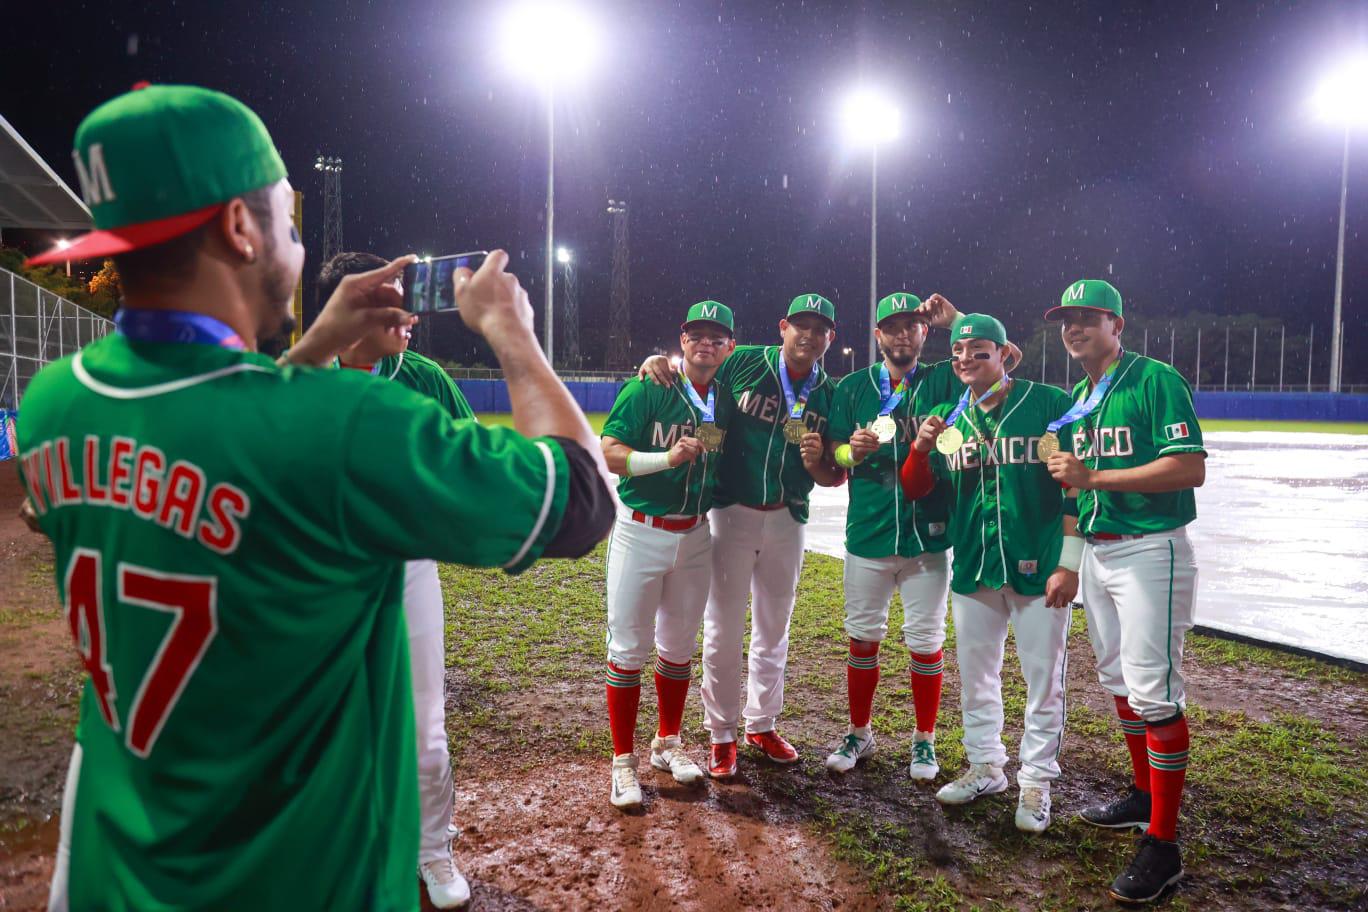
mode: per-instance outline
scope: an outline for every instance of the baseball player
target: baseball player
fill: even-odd
[[[607,703],[614,753],[609,801],[625,811],[643,804],[633,746],[642,672],[653,638],[656,650],[655,677],[659,724],[651,749],[650,764],[685,785],[702,780],[703,770],[684,752],[680,732],[698,633],[707,601],[712,571],[713,548],[708,519],[718,467],[729,444],[725,437],[734,417],[735,402],[715,377],[734,347],[732,310],[717,301],[702,301],[689,308],[679,336],[683,357],[680,381],[664,387],[641,378],[629,380],[621,390],[605,424],[602,445],[608,469],[619,476],[620,509],[608,550],[606,582],[608,623]]]
[[[748,593],[752,618],[745,720],[747,742],[776,764],[797,762],[797,750],[775,730],[782,709],[789,626],[802,562],[809,493],[815,483],[834,486],[844,481],[845,471],[831,462],[825,443],[834,387],[818,361],[835,338],[834,305],[822,295],[806,294],[794,298],[779,325],[782,345],[737,347],[718,373],[718,382],[736,398],[737,411],[719,473],[715,504],[710,516],[714,541],[712,586],[704,619],[703,705],[711,742],[709,773],[718,779],[736,775],[736,733],[742,715],[740,673]],[[669,379],[668,362],[658,356],[643,366],[658,383]]]
[[[1043,832],[1050,824],[1050,783],[1057,778],[1065,717],[1065,676],[1070,607],[1078,586],[1078,569],[1082,548],[1062,490],[1045,466],[1050,449],[1047,426],[1070,408],[1069,396],[1059,389],[1009,377],[1005,367],[1007,335],[1002,323],[987,314],[962,315],[951,329],[953,368],[967,387],[957,401],[939,404],[922,424],[902,472],[904,492],[915,502],[932,494],[936,477],[950,479],[950,538],[954,551],[951,586],[967,767],[961,776],[941,788],[936,797],[944,804],[963,804],[1006,789],[1001,674],[1008,625],[1013,628],[1027,696],[1018,778],[1020,793],[1014,824],[1025,832]]]
[[[405,562],[404,604],[416,724],[420,813],[418,869],[432,904],[438,909],[459,908],[470,900],[469,886],[452,857],[454,791],[445,720],[445,667],[443,598],[435,560],[425,559]],[[474,414],[458,386],[437,363],[409,349],[409,330],[380,329],[374,330],[338,357],[340,366],[394,382],[436,401],[452,420],[474,419]],[[325,302],[333,295],[344,276],[368,272],[383,267],[387,261],[373,254],[353,252],[336,255],[322,267],[316,286],[319,302]]]
[[[1147,827],[1134,859],[1112,884],[1110,894],[1122,902],[1141,903],[1156,899],[1183,875],[1176,828],[1190,744],[1181,664],[1184,635],[1192,625],[1197,572],[1194,555],[1184,527],[1196,517],[1194,489],[1204,483],[1206,456],[1189,386],[1172,366],[1122,349],[1124,321],[1121,295],[1109,282],[1084,279],[1071,284],[1045,319],[1059,322],[1063,346],[1086,373],[1073,392],[1081,413],[1063,431],[1072,435],[1072,445],[1049,457],[1048,470],[1061,483],[1078,490],[1078,530],[1085,537],[1081,573],[1081,590],[1100,681],[1114,697],[1133,766],[1134,784],[1125,797],[1081,812],[1084,821],[1109,828]]]
[[[395,281],[410,257],[346,279],[282,367],[253,349],[286,323],[304,254],[289,218],[294,198],[279,155],[258,116],[229,96],[191,86],[153,86],[115,98],[89,114],[77,131],[74,159],[97,230],[38,260],[114,256],[126,293],[116,332],[43,369],[28,386],[19,434],[21,474],[42,530],[54,541],[58,589],[87,678],[65,792],[50,908],[417,909],[413,868],[419,833],[414,718],[401,606],[404,560],[427,557],[519,571],[541,556],[584,554],[606,531],[611,501],[587,422],[539,352],[527,299],[496,250],[477,274],[460,273],[461,318],[485,337],[506,369],[518,432],[453,421],[429,398],[356,372],[292,367],[325,364],[376,326],[407,327]]]
[[[898,488],[897,473],[923,417],[936,405],[959,396],[960,384],[949,361],[923,365],[919,359],[929,328],[918,312],[923,302],[913,294],[899,293],[885,296],[877,305],[875,334],[883,360],[843,379],[837,388],[832,409],[830,437],[835,462],[851,470],[844,571],[845,629],[850,639],[846,674],[850,725],[839,748],[826,759],[827,769],[845,773],[876,749],[870,724],[873,699],[880,675],[879,650],[887,631],[889,605],[895,587],[901,594],[904,607],[903,638],[911,656],[911,682],[916,721],[909,775],[915,780],[932,780],[939,771],[934,749],[934,733],[942,686],[942,661],[948,579],[947,492],[943,484],[921,501],[907,502]]]

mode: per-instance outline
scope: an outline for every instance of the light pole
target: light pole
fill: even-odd
[[[557,89],[582,75],[595,57],[598,45],[597,30],[584,14],[570,4],[550,2],[529,2],[514,9],[505,22],[503,46],[510,69],[525,75],[534,81],[545,97],[547,134],[547,170],[545,228],[545,354],[554,369],[554,172],[555,106]]]
[[[71,245],[71,241],[64,239],[58,240],[56,245],[59,249],[64,250],[68,249]],[[65,260],[65,273],[67,278],[71,277],[71,260]]]
[[[880,144],[896,139],[900,131],[900,111],[886,98],[871,88],[859,88],[846,97],[841,114],[842,124],[847,140],[857,146],[869,148],[871,153],[871,219],[870,252],[869,355],[871,365],[877,360],[877,348],[873,333],[876,321],[877,299],[877,236],[878,148]]]
[[[1343,64],[1320,84],[1312,98],[1312,107],[1319,119],[1342,125],[1344,131],[1340,202],[1332,328],[1329,391],[1339,393],[1342,369],[1341,359],[1343,270],[1350,132],[1354,126],[1368,124],[1368,53],[1361,53]]]
[[[854,351],[852,347],[847,346],[842,349],[843,355],[847,357],[849,362],[848,369],[850,373],[854,373]]]

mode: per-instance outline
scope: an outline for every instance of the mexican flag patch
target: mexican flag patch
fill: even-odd
[[[1167,425],[1165,429],[1166,436],[1169,441],[1185,438],[1189,435],[1188,425],[1184,422]]]

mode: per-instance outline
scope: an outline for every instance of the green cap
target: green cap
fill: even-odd
[[[920,297],[904,292],[899,292],[886,296],[878,301],[876,313],[876,325],[891,316],[911,312],[922,304]]]
[[[1007,334],[1004,326],[998,319],[986,314],[973,313],[960,315],[951,326],[950,337],[951,343],[976,339],[985,339],[1004,346],[1007,341]]]
[[[692,305],[689,309],[681,329],[687,328],[691,324],[697,322],[707,322],[718,325],[725,329],[729,335],[734,334],[734,320],[732,310],[725,305],[713,300],[706,300]]]
[[[151,246],[175,238],[209,221],[229,199],[273,184],[286,176],[285,167],[261,119],[245,105],[226,94],[198,87],[165,85],[140,88],[107,101],[88,115],[77,129],[73,157],[82,192],[97,230],[73,240],[68,246],[29,261],[38,263],[113,255]]]
[[[1044,318],[1048,321],[1061,321],[1069,308],[1085,308],[1103,311],[1118,317],[1122,316],[1122,298],[1116,288],[1104,280],[1092,279],[1082,279],[1071,284],[1063,294],[1059,305],[1047,311]]]
[[[834,328],[835,322],[835,312],[833,302],[818,294],[802,294],[793,299],[787,312],[788,317],[804,313],[815,313],[829,322]]]

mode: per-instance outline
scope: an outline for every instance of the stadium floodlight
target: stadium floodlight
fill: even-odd
[[[871,230],[869,354],[871,364],[877,361],[877,346],[874,338],[877,304],[877,196],[878,146],[898,138],[901,128],[901,115],[896,105],[878,90],[870,87],[862,87],[852,91],[846,98],[841,109],[841,122],[846,141],[856,146],[869,148],[871,153]]]
[[[572,258],[571,253],[566,247],[558,247],[556,255],[557,261],[562,264],[569,264]]]
[[[583,77],[599,55],[600,36],[598,28],[588,15],[570,2],[552,2],[528,2],[515,6],[503,22],[502,48],[505,61],[511,70],[532,80],[541,88],[546,100],[548,148],[547,173],[545,271],[545,354],[554,369],[554,180],[555,96],[559,88]]]
[[[1353,128],[1368,125],[1368,52],[1361,52],[1350,57],[1323,79],[1311,96],[1311,108],[1317,119],[1342,126],[1344,132],[1338,233],[1331,341],[1329,391],[1333,393],[1340,391],[1342,369],[1341,354],[1343,266],[1345,239],[1350,134]]]

